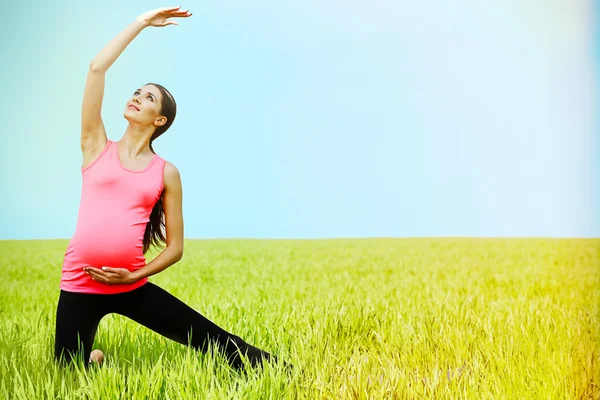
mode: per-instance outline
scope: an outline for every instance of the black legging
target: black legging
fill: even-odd
[[[110,313],[116,313],[127,317],[168,338],[184,345],[190,345],[194,348],[203,352],[207,350],[210,342],[217,344],[220,349],[224,351],[230,364],[238,369],[243,365],[238,349],[247,356],[253,367],[263,359],[275,358],[268,353],[246,343],[239,337],[224,330],[190,307],[166,291],[150,282],[148,282],[140,287],[128,292],[110,295],[67,292],[61,289],[56,316],[55,359],[62,361],[71,361],[78,356],[82,355],[87,364],[98,325],[102,317]]]

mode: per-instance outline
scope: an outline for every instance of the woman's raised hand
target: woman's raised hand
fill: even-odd
[[[169,25],[180,25],[175,21],[168,18],[183,17],[190,17],[192,14],[187,10],[180,10],[181,6],[177,7],[170,7],[160,8],[148,11],[138,17],[137,16],[137,20],[143,23],[147,26],[162,27]]]

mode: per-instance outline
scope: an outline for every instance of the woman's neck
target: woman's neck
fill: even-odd
[[[151,153],[149,146],[150,138],[155,128],[154,127],[148,128],[137,127],[130,124],[127,128],[121,139],[119,140],[120,148],[125,151],[128,156],[132,158],[145,153]]]

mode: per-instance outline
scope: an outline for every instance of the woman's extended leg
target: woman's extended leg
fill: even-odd
[[[205,352],[208,348],[209,342],[216,344],[224,351],[233,367],[242,367],[242,363],[238,349],[247,356],[253,366],[259,364],[262,359],[269,360],[274,357],[268,353],[248,344],[239,337],[224,330],[190,307],[163,289],[149,282],[132,291],[115,295],[120,297],[111,311],[125,316],[170,339],[185,345],[189,345],[198,350]]]
[[[70,362],[78,357],[82,357],[85,365],[87,365],[95,335],[101,318],[107,313],[105,299],[104,295],[66,292],[61,290],[57,307],[56,318],[55,343],[55,360]]]

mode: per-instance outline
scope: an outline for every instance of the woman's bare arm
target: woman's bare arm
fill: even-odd
[[[149,11],[139,16],[104,47],[90,62],[83,96],[81,118],[81,147],[83,154],[83,166],[92,162],[104,148],[107,140],[107,136],[101,116],[101,110],[104,93],[106,72],[136,36],[145,28],[149,26],[161,27],[171,25],[179,25],[175,21],[167,19],[173,17],[187,17],[192,15],[186,10],[179,10],[180,7],[172,7],[168,8],[161,8]]]
[[[84,166],[93,161],[106,145],[107,137],[103,122],[101,118],[101,109],[105,86],[105,78],[106,72],[126,47],[145,27],[142,22],[136,19],[105,46],[93,59],[90,63],[83,96],[81,116],[81,147],[83,154],[83,162]]]
[[[183,257],[184,243],[184,229],[182,207],[182,187],[180,175],[178,169],[172,164],[168,162],[165,164],[164,177],[163,206],[165,217],[166,239],[166,247],[157,257],[145,266],[132,273],[134,282],[146,277],[154,275],[169,267],[179,261]]]

